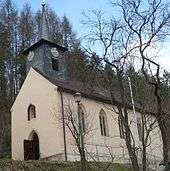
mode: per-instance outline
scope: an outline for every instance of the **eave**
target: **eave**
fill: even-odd
[[[57,44],[49,40],[43,39],[44,38],[41,39],[37,42],[32,45],[28,48],[23,51],[22,54],[25,55],[26,55],[30,52],[28,51],[33,51],[33,50],[38,48],[39,47],[43,44],[48,44],[55,47],[59,50],[64,52],[68,50],[68,49]]]

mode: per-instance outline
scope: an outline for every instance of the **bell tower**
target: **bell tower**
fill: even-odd
[[[45,3],[44,4],[43,2],[42,7],[41,21],[38,33],[38,41],[29,47],[28,49],[24,50],[23,54],[26,56],[27,60],[27,71],[28,73],[31,67],[32,67],[38,70],[45,75],[51,78],[60,79],[66,79],[66,69],[64,53],[68,50],[66,48],[59,45],[51,41],[50,38],[48,22]]]

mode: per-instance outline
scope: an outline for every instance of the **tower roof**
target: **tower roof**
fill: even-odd
[[[28,48],[23,51],[22,53],[23,55],[27,55],[29,52],[30,51],[31,51],[39,47],[43,44],[49,44],[55,47],[59,50],[63,51],[64,52],[68,50],[68,49],[53,42],[42,38],[40,40]]]
[[[42,6],[42,14],[40,26],[39,30],[39,34],[38,39],[41,40],[39,39],[44,39],[49,40],[49,30],[47,18],[45,6],[45,3],[43,3]]]

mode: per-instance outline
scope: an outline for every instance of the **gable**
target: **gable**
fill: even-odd
[[[30,104],[32,100],[36,98],[39,99],[44,97],[41,96],[46,96],[43,98],[53,98],[51,97],[55,95],[54,91],[56,88],[56,86],[54,85],[44,77],[33,69],[34,68],[31,68],[20,90],[11,108],[11,111],[16,108],[16,106],[22,105],[21,104],[22,102],[26,100],[30,101]]]

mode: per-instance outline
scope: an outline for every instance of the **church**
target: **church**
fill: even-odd
[[[42,15],[41,24],[38,41],[28,48],[23,53],[27,59],[27,76],[11,109],[12,141],[12,159],[17,160],[35,160],[42,159],[66,161],[64,160],[73,161],[80,160],[80,159],[75,138],[78,122],[78,113],[81,113],[82,119],[81,117],[82,132],[84,136],[84,146],[87,160],[105,161],[110,161],[114,158],[115,162],[129,163],[130,162],[121,124],[118,115],[113,111],[109,93],[105,90],[97,88],[92,91],[85,84],[67,79],[67,74],[69,71],[65,67],[65,59],[64,55],[67,51],[67,48],[61,46],[51,41],[49,36],[48,21],[46,14],[45,5],[42,6]],[[152,133],[152,144],[148,147],[149,155],[149,159],[154,162],[160,162],[162,159],[162,147],[160,131],[157,127]],[[129,118],[133,121],[131,126],[135,140],[140,144],[140,124],[136,124],[135,119],[140,122],[141,115],[136,110],[136,117],[134,117],[133,111],[129,109],[130,114]],[[79,100],[76,99],[76,95],[78,95]]]

